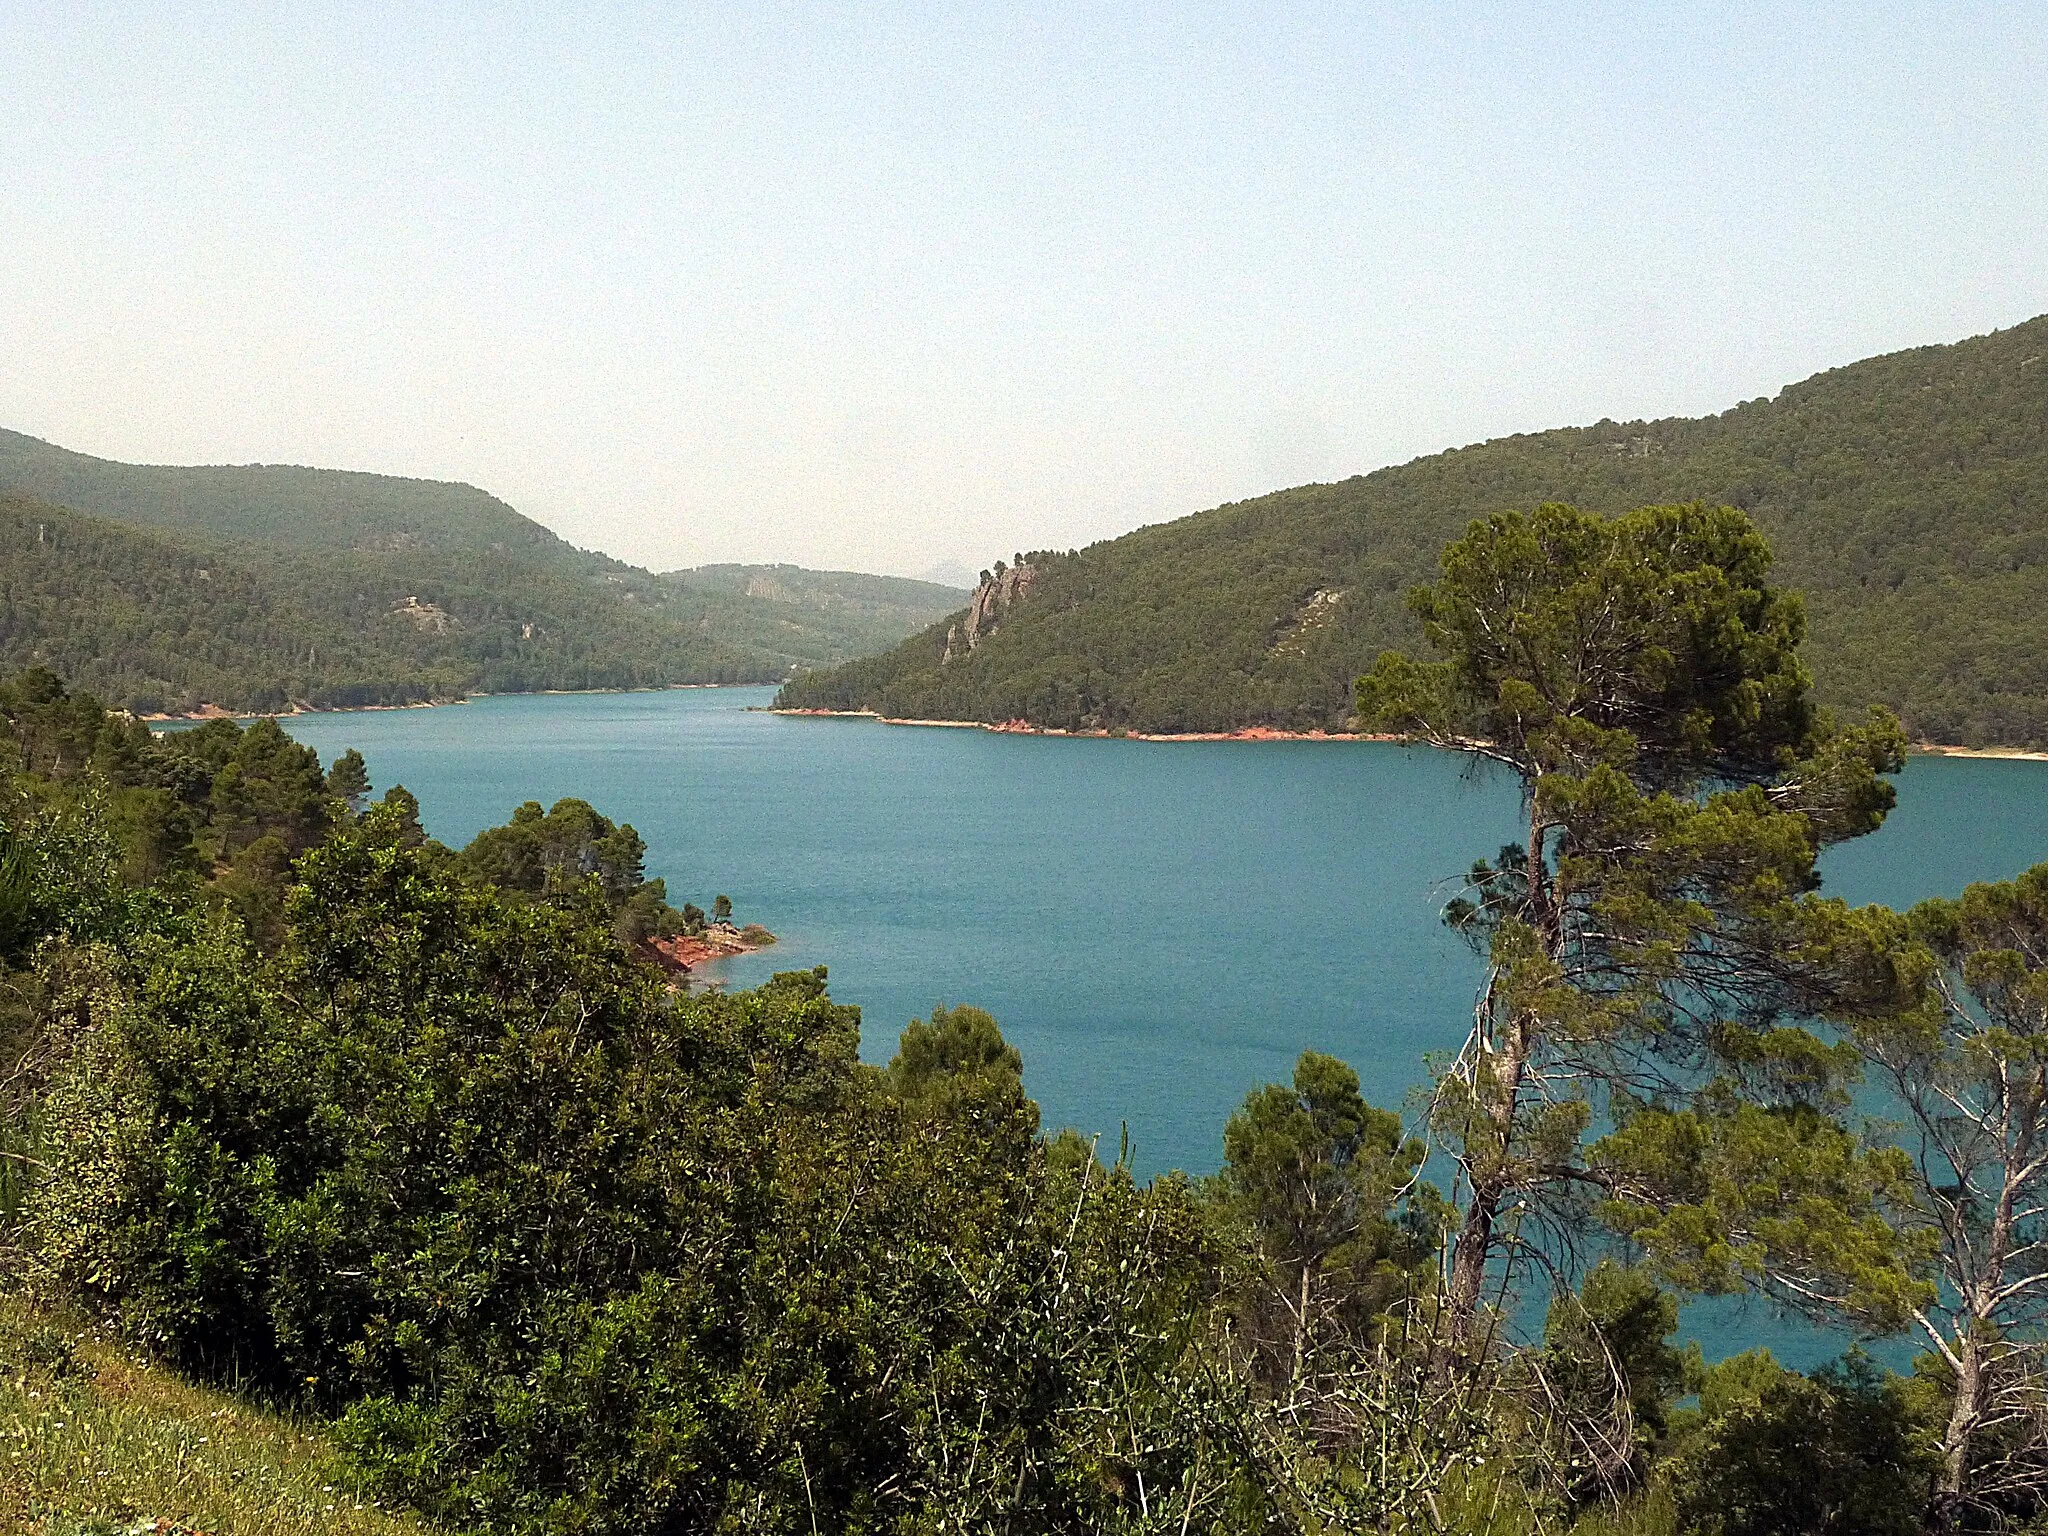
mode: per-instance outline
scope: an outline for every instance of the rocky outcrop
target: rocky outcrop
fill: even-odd
[[[665,937],[651,937],[643,941],[643,953],[672,974],[685,975],[705,963],[749,952],[775,943],[777,937],[759,924],[750,924],[743,928],[726,921],[714,921],[700,931]]]
[[[1307,656],[1309,638],[1319,631],[1329,627],[1346,593],[1342,588],[1320,588],[1313,592],[1290,617],[1279,637],[1269,650],[1269,654],[1276,656]]]
[[[1028,597],[1038,577],[1039,568],[1019,554],[1008,568],[999,560],[992,572],[983,570],[965,614],[950,626],[942,659],[942,664],[968,654],[985,638],[998,628],[1002,615],[1012,606]]]
[[[392,610],[394,614],[408,620],[421,632],[443,633],[458,627],[455,618],[434,602],[422,602],[415,596],[408,596]]]

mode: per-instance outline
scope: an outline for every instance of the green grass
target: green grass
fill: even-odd
[[[432,1529],[412,1516],[376,1509],[318,1430],[179,1379],[95,1335],[76,1315],[38,1310],[19,1295],[0,1293],[0,1529],[30,1536],[100,1536],[147,1531],[169,1536],[292,1536],[315,1531],[343,1536],[419,1536]]]

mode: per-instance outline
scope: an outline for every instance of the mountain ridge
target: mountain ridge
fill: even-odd
[[[611,557],[584,552],[498,498],[466,482],[287,464],[207,465],[132,464],[79,452],[20,432],[0,428],[0,487],[108,519],[179,535],[307,550],[397,547],[376,542],[413,536],[425,547],[452,551],[487,547],[494,542],[606,561]],[[438,537],[427,543],[422,528]]]
[[[1330,483],[1291,488],[1144,527],[1078,551],[1032,553],[1034,590],[967,654],[945,660],[952,615],[884,654],[793,678],[779,701],[791,708],[871,708],[882,715],[1156,732],[1339,728],[1350,711],[1350,682],[1383,649],[1420,641],[1402,594],[1433,575],[1437,552],[1473,518],[1559,499],[1608,513],[1655,502],[1706,500],[1743,506],[1773,540],[1780,581],[1807,593],[1810,661],[1822,701],[1845,710],[1886,703],[1923,739],[1972,745],[2032,745],[2048,739],[2048,315],[1962,342],[1903,350],[1830,369],[1707,417],[1601,422],[1492,439]]]

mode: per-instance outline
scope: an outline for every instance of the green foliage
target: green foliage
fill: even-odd
[[[325,779],[326,793],[345,804],[351,812],[359,814],[372,788],[366,762],[359,750],[350,747],[330,766]]]
[[[0,669],[55,667],[71,682],[143,713],[178,712],[209,703],[236,709],[281,710],[298,701],[320,707],[411,703],[458,692],[462,674],[401,651],[402,636],[355,630],[322,612],[245,563],[214,549],[192,549],[155,535],[0,493]]]
[[[1817,700],[1840,710],[1886,705],[1918,739],[1976,744],[2048,742],[2048,652],[2038,621],[2048,602],[2048,369],[2036,365],[2048,337],[2048,316],[1985,337],[1864,360],[1708,418],[1612,423],[1497,439],[1329,485],[1305,486],[1140,530],[1076,553],[1036,555],[1033,593],[967,656],[942,664],[946,626],[926,630],[888,654],[793,680],[781,697],[792,707],[872,708],[892,716],[996,721],[1020,716],[1044,725],[1156,731],[1340,727],[1351,712],[1351,684],[1385,649],[1413,647],[1419,628],[1401,593],[1435,574],[1438,552],[1474,519],[1562,500],[1596,512],[1696,501],[1742,508],[1775,548],[1782,584],[1805,593]]]
[[[645,844],[631,826],[617,826],[580,799],[566,798],[544,813],[538,802],[526,802],[515,811],[510,823],[483,831],[461,852],[460,864],[466,874],[508,890],[538,895],[561,895],[578,889],[586,879],[595,879],[609,901],[622,902],[644,883]]]
[[[1663,1472],[1684,1530],[1697,1536],[1780,1536],[1791,1531],[1821,1536],[1902,1536],[1919,1531],[1934,1466],[1921,1426],[1915,1422],[1907,1392],[1858,1354],[1809,1378],[1783,1369],[1763,1349],[1734,1357],[1706,1371],[1697,1410],[1678,1431],[1678,1447]]]
[[[1668,1431],[1672,1402],[1699,1391],[1704,1367],[1697,1343],[1680,1350],[1670,1342],[1680,1323],[1677,1299],[1644,1270],[1603,1259],[1587,1273],[1577,1293],[1562,1293],[1552,1300],[1546,1318],[1542,1366],[1555,1389],[1580,1403],[1593,1403],[1609,1389],[1611,1379],[1618,1377],[1630,1410],[1638,1478],[1647,1463],[1641,1453],[1660,1444]]]
[[[1531,841],[1480,867],[1450,917],[1490,958],[1481,1040],[1438,1085],[1431,1124],[1461,1168],[1457,1208],[1420,1181],[1425,1151],[1338,1060],[1311,1052],[1230,1118],[1218,1177],[1137,1182],[1072,1132],[1041,1138],[1018,1055],[987,1012],[952,1006],[910,1023],[886,1069],[859,1062],[859,1011],[831,1002],[822,968],[737,994],[682,994],[632,952],[646,925],[707,920],[669,909],[637,833],[577,800],[528,805],[457,855],[428,840],[402,786],[373,806],[359,755],[323,767],[271,723],[216,722],[160,740],[37,672],[0,687],[13,795],[0,822],[0,1009],[11,1065],[0,1085],[0,1229],[36,1274],[187,1373],[252,1389],[329,1422],[368,1485],[455,1528],[590,1533],[659,1530],[1606,1533],[1882,1530],[2031,1519],[2039,1510],[2031,1215],[2004,1253],[1972,1180],[2015,1161],[2036,1092],[2048,869],[1898,918],[1817,898],[1816,850],[1882,820],[1899,739],[1884,721],[1838,732],[1806,707],[1790,622],[1739,519],[1686,507],[1603,521],[1547,508],[1532,564],[1530,520],[1481,524],[1447,566],[1520,560],[1512,649],[1450,621],[1415,729],[1451,733],[1496,707],[1486,744],[1530,785]],[[1702,1374],[1657,1274],[1697,1290],[1761,1289],[1881,1328],[1919,1307],[1938,1349],[1907,1382],[1856,1359],[1809,1379],[1749,1356]],[[1464,1253],[1521,1258],[1598,1211],[1637,1245],[1644,1268],[1602,1262],[1553,1300],[1540,1346],[1476,1341],[1435,1256],[1452,1218]],[[1959,1182],[1841,1123],[1860,1064],[1949,1106],[1929,1128]],[[1575,614],[1602,613],[1609,686],[1577,689]],[[201,1458],[162,1469],[139,1439],[100,1469],[153,1489]],[[27,1341],[38,1391],[84,1349]],[[113,1417],[66,1385],[91,1435]],[[72,1464],[35,1451],[38,1488]],[[1613,1132],[1583,1151],[1598,1110]]]
[[[210,783],[206,811],[218,858],[235,856],[258,839],[274,837],[290,852],[300,852],[322,839],[330,825],[332,800],[316,753],[292,740],[273,719],[259,719],[243,729],[224,719],[165,737],[168,750],[203,764]]]
[[[73,452],[19,433],[0,430],[0,484],[21,494],[125,523],[206,539],[339,552],[363,549],[429,548],[455,552],[499,546],[515,550],[565,547],[549,532],[473,486],[352,472],[269,465],[184,467],[128,465]]]
[[[1240,1294],[1241,1325],[1266,1375],[1284,1380],[1303,1371],[1306,1357],[1332,1333],[1363,1341],[1374,1337],[1385,1314],[1429,1288],[1436,1254],[1441,1207],[1436,1192],[1417,1178],[1426,1148],[1404,1134],[1398,1116],[1364,1102],[1355,1072],[1337,1059],[1309,1050],[1298,1061],[1291,1085],[1270,1084],[1253,1091],[1224,1128],[1224,1166],[1208,1191],[1221,1216],[1242,1227],[1258,1260]]]
[[[1181,1184],[1140,1191],[1121,1170],[1048,1155],[1009,1051],[987,1016],[952,1009],[916,1031],[892,1074],[858,1065],[858,1012],[829,1002],[822,972],[786,974],[753,994],[676,997],[577,908],[518,900],[470,883],[409,837],[399,809],[379,806],[299,859],[280,953],[265,963],[235,923],[185,923],[132,943],[129,995],[71,1048],[48,1095],[53,1157],[32,1218],[43,1263],[161,1352],[210,1377],[244,1380],[343,1412],[342,1435],[387,1484],[450,1521],[535,1530],[710,1528],[732,1521],[891,1531],[976,1506],[1031,1511],[1040,1528],[1117,1529],[1141,1494],[1228,1464],[1189,1402],[1202,1377],[1178,1375],[1202,1296],[1204,1224]]]
[[[689,906],[679,913],[667,904],[665,881],[644,877],[645,842],[630,824],[614,824],[584,801],[566,797],[545,813],[537,801],[522,804],[507,824],[480,832],[456,859],[456,868],[464,877],[496,886],[503,891],[569,906],[589,895],[609,916],[619,940],[630,948],[650,937],[666,937],[692,929],[689,913],[697,911],[696,929],[703,927],[701,911]]]
[[[1542,1345],[1525,1364],[1547,1411],[1540,1420],[1554,1437],[1566,1507],[1581,1510],[1646,1486],[1654,1457],[1664,1449],[1674,1401],[1698,1390],[1704,1366],[1697,1343],[1680,1350],[1670,1343],[1680,1321],[1677,1300],[1645,1270],[1603,1259],[1586,1274],[1578,1292],[1559,1291],[1548,1308]]]
[[[461,697],[465,692],[768,681],[787,664],[725,647],[690,623],[627,602],[601,574],[540,566],[493,548],[467,553],[354,551],[319,554],[211,543],[192,545],[1,493],[0,666],[46,665],[140,713],[180,713],[207,705],[250,711],[395,705]]]
[[[793,665],[825,665],[889,645],[959,602],[960,593],[922,583],[781,567],[719,567],[660,576],[575,548],[472,486],[277,466],[181,468],[113,464],[0,431],[0,668],[42,664],[141,713],[182,712],[204,704],[253,711],[415,703],[473,692],[777,680]]]
[[[10,804],[0,803],[0,965],[23,962],[38,943],[53,939],[83,944],[111,938],[123,932],[136,904],[121,880],[122,851],[110,827],[103,800],[89,794],[71,802],[41,803],[17,794]]]
[[[1708,778],[1734,782],[1768,775],[1811,749],[1816,719],[1797,651],[1804,629],[1799,600],[1768,585],[1771,550],[1749,519],[1731,507],[1649,506],[1609,519],[1550,503],[1532,514],[1506,513],[1475,524],[1444,552],[1440,580],[1410,595],[1429,645],[1448,660],[1435,675],[1392,653],[1358,683],[1359,714],[1366,728],[1443,736],[1464,725],[1529,777],[1611,766],[1645,787],[1687,787]]]
[[[151,903],[123,883],[121,851],[98,794],[53,801],[19,794],[0,780],[0,937],[0,1259],[6,1255],[8,1231],[17,1226],[36,1172],[43,1167],[46,1131],[42,1091],[51,1035],[71,1018],[89,1015],[98,965],[67,966],[71,955],[100,956],[125,940],[150,911]]]
[[[900,1036],[898,1052],[887,1068],[889,1090],[902,1102],[944,1115],[973,1115],[1028,1137],[1038,1130],[1038,1108],[1023,1092],[1021,1055],[1005,1041],[996,1020],[982,1009],[966,1006],[933,1008],[929,1023],[913,1018]]]
[[[1889,810],[1904,741],[1888,717],[1838,731],[1806,699],[1798,605],[1768,585],[1769,550],[1739,511],[1691,504],[1596,517],[1559,504],[1476,522],[1444,552],[1442,580],[1410,597],[1441,660],[1426,666],[1389,654],[1358,685],[1367,723],[1505,763],[1523,782],[1528,838],[1471,870],[1468,891],[1445,914],[1489,961],[1475,1030],[1433,1094],[1432,1115],[1468,1187],[1447,1298],[1459,1334],[1471,1341],[1490,1269],[1523,1241],[1518,1223],[1532,1216],[1556,1229],[1583,1221],[1589,1191],[1660,1214],[1696,1199],[1698,1183],[1670,1185],[1682,1161],[1667,1144],[1651,1155],[1652,1125],[1681,1123],[1696,1099],[1724,1123],[1754,1128],[1743,1090],[1762,1089],[1769,1111],[1833,1093],[1847,1063],[1797,1026],[1803,1017],[1848,1005],[1839,963],[1849,915],[1816,897],[1820,849],[1875,829]],[[1869,1197],[1830,1231],[1874,1236],[1850,1267],[1897,1311],[1918,1288]],[[1589,1168],[1580,1143],[1599,1114],[1622,1121],[1624,1134]],[[1802,1234],[1801,1214],[1773,1209],[1760,1217]],[[1647,1240],[1657,1225],[1648,1215],[1625,1228]]]
[[[1889,1007],[1862,1007],[1845,1019],[1845,1031],[1873,1070],[1905,1128],[1899,1151],[1911,1196],[1902,1220],[1928,1253],[1936,1291],[1917,1320],[1934,1348],[1929,1364],[1946,1389],[1938,1522],[1949,1526],[2035,1508],[2048,1462],[2048,1427],[2037,1409],[2048,1386],[2038,1345],[2048,1309],[2042,1290],[2042,1197],[2048,1181],[2040,1150],[2048,1139],[2048,865],[2038,865],[2008,883],[1971,885],[1959,899],[1929,901],[1876,934],[1869,966],[1901,994]]]
[[[1641,1108],[1595,1148],[1593,1158],[1622,1196],[1605,1207],[1610,1223],[1645,1251],[1665,1275],[1689,1291],[1717,1294],[1756,1289],[1881,1335],[1898,1330],[1934,1299],[1929,1246],[1912,1228],[1911,1162],[1901,1150],[1872,1146],[1809,1105],[1772,1106],[1745,1101],[1718,1084],[1685,1110]]]

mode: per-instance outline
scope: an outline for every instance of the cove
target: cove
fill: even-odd
[[[1430,1054],[1454,1050],[1468,1027],[1478,964],[1436,917],[1461,871],[1517,832],[1519,804],[1512,780],[1446,754],[1379,743],[1134,741],[1023,736],[767,715],[770,688],[490,698],[446,708],[289,716],[283,726],[329,760],[351,745],[365,752],[378,791],[400,782],[418,796],[428,831],[457,847],[526,800],[578,796],[639,829],[675,903],[729,893],[741,920],[766,923],[783,942],[716,968],[716,980],[741,988],[781,969],[828,965],[834,998],[863,1007],[865,1057],[886,1061],[904,1024],[939,1003],[972,1003],[993,1013],[1018,1049],[1047,1124],[1101,1135],[1107,1157],[1126,1135],[1137,1172],[1215,1170],[1225,1119],[1254,1085],[1287,1077],[1300,1050],[1315,1047],[1351,1062],[1373,1102],[1402,1109]],[[1900,806],[1883,830],[1828,856],[1828,889],[1852,901],[1901,905],[2014,874],[2048,856],[2048,763],[1915,756],[1900,779]],[[1770,1342],[1795,1363],[1837,1350],[1773,1335]],[[1704,1338],[1734,1324],[1719,1307],[1690,1324]]]

